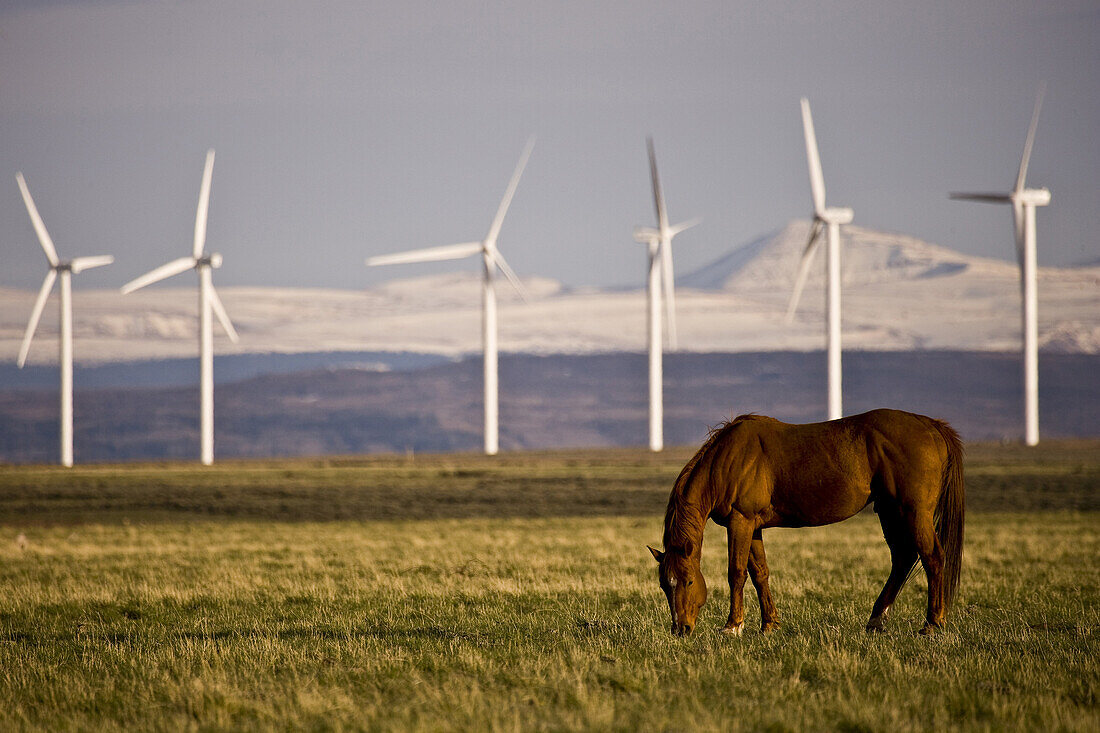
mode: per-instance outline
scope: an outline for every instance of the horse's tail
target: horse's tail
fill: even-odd
[[[941,490],[934,516],[935,530],[944,554],[944,582],[943,587],[945,612],[954,599],[960,577],[963,549],[965,506],[965,491],[963,469],[963,444],[958,434],[947,422],[932,420],[933,425],[946,444],[948,455],[943,470]]]

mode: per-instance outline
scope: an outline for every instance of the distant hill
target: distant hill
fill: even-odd
[[[842,228],[843,330],[845,349],[901,351],[940,349],[971,351],[1009,351],[1020,348],[1019,276],[1012,262],[972,257],[906,236],[851,226]],[[402,352],[455,358],[480,352],[480,276],[470,272],[394,281],[363,291],[242,287],[219,290],[242,338],[233,345],[216,329],[216,350],[219,355]],[[679,348],[692,353],[823,349],[823,257],[819,252],[794,323],[787,324],[784,314],[810,223],[796,220],[777,232],[757,239],[678,280],[677,313]],[[645,349],[645,295],[640,281],[636,290],[568,290],[552,279],[527,277],[531,301],[522,303],[509,286],[500,288],[500,347],[506,352],[530,354],[588,354]],[[196,299],[193,289],[149,288],[124,297],[116,291],[75,291],[75,353],[79,364],[88,364],[195,357],[197,349]],[[1100,353],[1100,267],[1039,268],[1040,349],[1063,353]],[[29,290],[0,289],[0,361],[14,362],[35,294]],[[45,317],[31,352],[31,364],[56,363],[56,318]]]
[[[932,278],[951,277],[967,280],[997,280],[1018,278],[1017,266],[1004,261],[969,256],[908,236],[881,232],[849,224],[842,228],[842,279],[845,287],[854,288],[875,284],[913,283]],[[779,290],[789,294],[797,268],[809,236],[810,221],[793,221],[780,231],[761,237],[717,260],[677,280],[677,286],[692,288],[741,292]],[[819,289],[824,287],[824,250],[820,247],[806,285]]]
[[[216,451],[220,457],[423,452],[474,451],[481,449],[481,360],[469,359],[410,371],[377,372],[358,369],[331,369],[267,375],[218,385],[216,392]],[[501,445],[504,450],[598,446],[640,446],[646,444],[646,361],[642,353],[597,355],[505,356],[501,363]],[[1021,369],[1016,354],[926,351],[922,352],[855,352],[845,355],[845,409],[850,414],[884,405],[946,418],[969,440],[1018,440],[1022,424]],[[797,422],[821,420],[824,413],[824,356],[816,351],[727,354],[672,354],[665,359],[666,443],[697,445],[712,425],[741,413],[758,412]],[[198,455],[198,396],[196,387],[150,388],[78,389],[75,399],[75,454],[78,462],[194,458]],[[1044,354],[1040,360],[1042,437],[1100,436],[1100,355]],[[54,462],[57,443],[57,391],[53,390],[0,390],[0,462]]]

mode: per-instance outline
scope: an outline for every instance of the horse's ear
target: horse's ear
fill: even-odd
[[[647,547],[657,562],[660,563],[664,557],[665,553],[647,545]]]

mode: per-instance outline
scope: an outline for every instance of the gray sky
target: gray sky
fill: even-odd
[[[0,10],[0,285],[37,289],[46,268],[13,177],[22,170],[62,256],[113,253],[117,264],[78,276],[75,287],[112,287],[188,251],[205,150],[217,148],[207,250],[225,254],[218,284],[359,287],[390,278],[476,266],[476,262],[366,269],[365,255],[483,238],[527,136],[539,139],[501,234],[500,249],[520,274],[550,276],[574,285],[642,285],[645,256],[630,231],[653,220],[644,137],[653,134],[672,220],[703,216],[704,223],[676,239],[677,272],[685,273],[811,210],[798,98],[807,94],[812,104],[831,206],[852,206],[859,225],[912,235],[969,253],[1013,258],[1010,208],[947,201],[948,190],[1006,191],[1013,185],[1038,83],[1049,83],[1027,182],[1052,189],[1053,204],[1038,214],[1040,264],[1063,265],[1100,259],[1100,7],[1094,0],[926,2],[447,2],[293,2],[289,0],[3,1]]]

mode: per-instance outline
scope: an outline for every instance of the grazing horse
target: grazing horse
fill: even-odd
[[[778,627],[778,616],[771,597],[762,534],[764,528],[819,526],[843,521],[873,502],[891,553],[892,567],[867,624],[867,631],[882,631],[888,610],[920,559],[929,583],[925,635],[942,626],[959,581],[964,525],[964,489],[961,440],[947,423],[920,415],[895,410],[881,409],[828,422],[797,425],[758,415],[744,415],[713,429],[705,443],[680,472],[670,496],[664,523],[664,552],[648,547],[659,565],[659,580],[670,607],[673,634],[690,635],[708,592],[700,568],[701,546],[707,517],[727,529],[730,597],[730,613],[722,632],[740,635],[744,626],[743,593],[746,577],[750,577],[759,597],[763,633]]]

